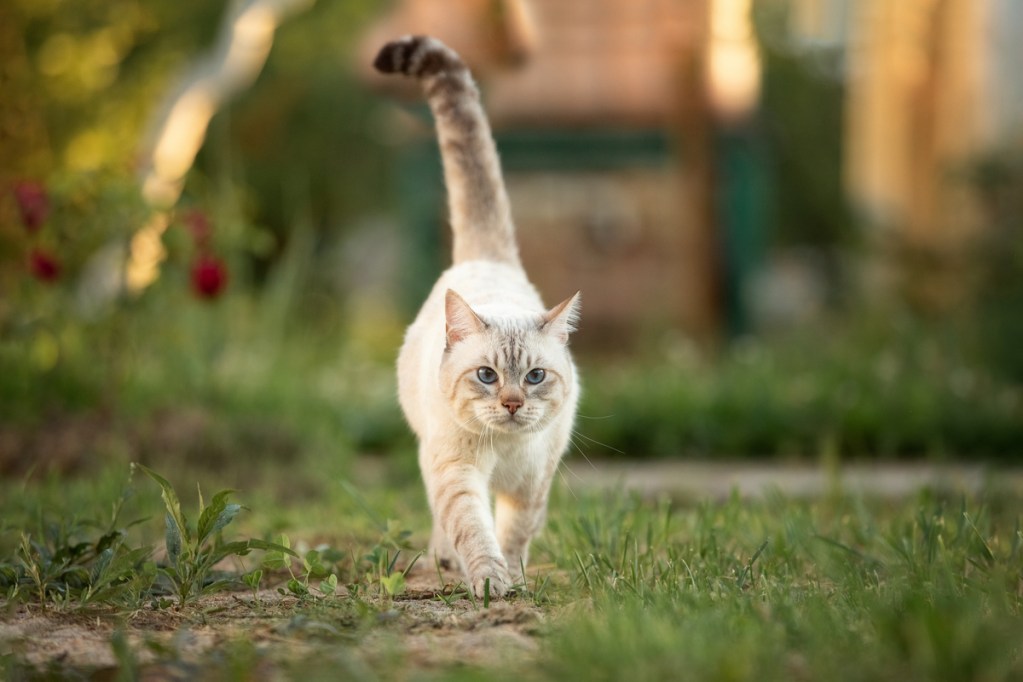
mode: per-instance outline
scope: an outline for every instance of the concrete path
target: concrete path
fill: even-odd
[[[742,497],[759,497],[774,491],[793,497],[814,497],[836,490],[848,493],[889,498],[903,497],[927,488],[943,492],[1023,494],[1023,468],[1003,469],[980,464],[878,463],[848,464],[832,469],[821,466],[740,462],[644,461],[635,462],[603,461],[588,462],[574,457],[562,465],[563,483],[575,490],[612,489],[622,488],[648,495],[668,494],[673,496],[723,498],[735,491]]]

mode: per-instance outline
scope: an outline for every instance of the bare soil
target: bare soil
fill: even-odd
[[[120,664],[112,644],[119,630],[129,645],[143,679],[167,679],[165,668],[201,667],[203,660],[241,639],[263,654],[264,661],[279,663],[303,659],[327,643],[359,642],[352,653],[370,661],[386,652],[401,654],[403,660],[417,668],[435,668],[455,664],[496,666],[533,657],[538,647],[536,636],[548,616],[545,610],[526,600],[493,600],[486,609],[480,600],[456,599],[447,604],[437,593],[451,590],[459,582],[456,574],[444,573],[445,586],[440,586],[437,574],[411,573],[405,593],[389,601],[377,596],[365,598],[374,608],[376,622],[368,630],[339,614],[301,604],[296,597],[282,595],[275,589],[212,595],[191,603],[185,608],[147,608],[130,613],[96,612],[66,612],[34,606],[0,604],[7,611],[0,622],[0,655],[10,654],[36,670],[74,671],[102,679]]]

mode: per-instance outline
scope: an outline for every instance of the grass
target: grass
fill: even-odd
[[[590,494],[559,486],[553,500],[548,528],[535,544],[533,564],[516,596],[504,602],[471,599],[456,587],[433,597],[430,617],[423,617],[406,595],[396,552],[411,558],[425,543],[428,524],[417,482],[399,476],[373,486],[346,487],[336,480],[331,497],[290,501],[292,518],[331,516],[339,520],[326,537],[315,521],[287,528],[299,558],[276,550],[243,561],[216,577],[236,582],[261,570],[254,586],[275,586],[289,598],[235,597],[232,607],[247,624],[243,632],[221,624],[224,645],[197,656],[166,641],[126,636],[154,617],[183,636],[226,608],[196,598],[174,607],[152,601],[153,572],[135,552],[167,532],[160,515],[165,487],[136,481],[134,498],[85,480],[63,482],[68,499],[85,499],[100,518],[113,503],[117,520],[127,511],[153,514],[146,521],[116,530],[117,556],[131,557],[108,584],[130,586],[122,593],[82,598],[82,587],[71,595],[60,590],[8,592],[7,609],[46,607],[56,614],[95,614],[119,624],[110,641],[122,671],[162,665],[185,666],[214,678],[249,679],[259,671],[314,678],[344,669],[352,679],[693,679],[697,680],[890,679],[1010,680],[1023,676],[1023,534],[1019,528],[1023,505],[1015,496],[951,497],[924,491],[908,500],[884,501],[847,496],[837,491],[817,500],[796,500],[773,494],[761,500],[648,500],[625,494]],[[523,633],[536,643],[536,652],[428,663],[407,643],[447,622],[500,607],[541,615]],[[1,512],[7,524],[0,563],[11,565],[20,555],[20,537],[52,522],[66,530],[53,536],[54,548],[86,546],[76,559],[92,576],[110,529],[72,520],[45,484],[24,484],[17,499],[6,482]],[[279,511],[268,502],[245,513],[245,530],[269,538],[280,530]],[[3,645],[0,655],[12,680],[29,674],[14,645]],[[238,513],[223,497],[207,506],[206,527],[225,514]],[[497,621],[476,620],[464,627],[469,634],[501,627],[502,612]],[[306,653],[299,657],[286,653],[296,646]]]

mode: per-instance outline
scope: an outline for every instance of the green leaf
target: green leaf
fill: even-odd
[[[263,567],[273,570],[290,567],[291,563],[291,558],[300,558],[298,554],[290,549],[289,542],[287,536],[281,536],[284,544],[280,544],[257,539],[250,539],[248,542],[251,549],[263,550],[268,552],[262,563]]]
[[[337,576],[334,574],[330,574],[325,580],[321,581],[318,588],[321,593],[326,596],[330,596],[334,594],[337,588]]]
[[[145,473],[161,487],[162,496],[168,517],[177,527],[177,533],[186,544],[191,544],[191,538],[186,519],[181,509],[180,503],[172,485],[165,479],[147,467],[137,463],[133,465]]]
[[[310,550],[303,559],[303,563],[305,570],[310,577],[323,578],[328,575],[329,569],[321,562],[320,553],[316,550]]]
[[[123,541],[124,533],[119,530],[114,530],[100,537],[98,541],[96,542],[94,551],[99,554]]]
[[[260,569],[256,569],[242,576],[242,579],[245,584],[253,590],[257,590],[261,582],[263,571]]]
[[[95,568],[88,588],[82,596],[82,602],[108,602],[128,591],[130,587],[149,589],[156,574],[151,565],[142,565],[152,552],[150,547],[139,547],[112,557],[101,566]]]
[[[203,563],[205,566],[212,567],[224,559],[229,556],[246,556],[253,549],[249,541],[235,541],[214,547],[209,553],[205,554]]]
[[[206,595],[226,590],[237,585],[238,581],[234,578],[228,578],[216,580],[204,586],[200,591],[200,595]]]
[[[182,552],[183,546],[183,541],[180,528],[169,511],[165,516],[166,522],[165,539],[169,561],[176,564]]]
[[[294,577],[287,582],[288,590],[297,596],[307,596],[309,591],[307,586]]]
[[[208,506],[202,508],[197,525],[197,544],[201,545],[211,536],[216,534],[232,521],[237,514],[243,507],[238,504],[227,504],[227,497],[232,494],[234,490],[225,490],[216,494]]]
[[[114,553],[113,549],[109,548],[101,551],[92,569],[90,579],[90,584],[97,584],[101,576],[102,576],[113,559]]]
[[[406,588],[405,576],[400,572],[396,571],[385,577],[381,577],[380,582],[381,585],[389,596],[396,596],[402,594]]]

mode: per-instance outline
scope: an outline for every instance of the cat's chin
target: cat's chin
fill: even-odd
[[[520,417],[510,415],[502,419],[496,419],[487,424],[492,430],[500,433],[519,434],[535,429],[536,425],[536,420],[526,420]]]

